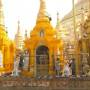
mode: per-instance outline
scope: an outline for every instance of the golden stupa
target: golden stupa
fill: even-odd
[[[33,29],[30,34],[30,38],[26,38],[25,43],[25,49],[29,51],[29,61],[27,70],[23,70],[23,74],[28,76],[35,77],[41,75],[39,76],[51,75],[55,75],[55,64],[58,58],[60,65],[59,63],[59,67],[62,67],[62,69],[64,64],[63,53],[63,43],[61,39],[57,39],[56,35],[56,31],[52,26],[50,23],[50,19],[51,20],[48,16],[47,17],[46,10],[45,0],[40,0],[40,6],[39,13],[38,13],[35,27]]]
[[[13,67],[14,54],[15,48],[14,50],[15,46],[14,48],[14,42],[9,39],[8,36],[5,26],[4,21],[4,12],[3,14],[4,10],[3,12],[3,6],[2,1],[4,0],[0,0],[0,74],[5,73],[10,73],[12,71]]]

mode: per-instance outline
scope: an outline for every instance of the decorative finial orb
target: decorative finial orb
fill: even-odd
[[[40,0],[40,3],[43,3],[41,4],[45,3],[45,0]]]
[[[42,1],[46,1],[44,0],[39,0]]]

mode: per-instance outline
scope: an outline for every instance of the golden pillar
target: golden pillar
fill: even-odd
[[[36,75],[35,71],[36,73],[35,66],[35,53],[34,48],[32,48],[30,54],[30,69],[31,77],[34,77]]]
[[[74,36],[75,42],[74,40],[75,48],[75,58],[76,70],[76,76],[80,75],[79,69],[80,69],[79,65],[80,59],[78,53],[78,43],[76,30],[76,23],[75,10],[75,0],[72,0],[73,10],[73,20],[74,32]]]
[[[53,69],[54,65],[53,60],[53,49],[51,47],[49,50],[49,75],[53,75],[54,71]]]
[[[5,70],[6,73],[10,72],[10,62],[11,64],[10,60],[10,56],[9,47],[7,46],[3,47],[5,48],[4,51],[5,49],[4,53],[5,52],[4,54],[5,58],[4,62]]]

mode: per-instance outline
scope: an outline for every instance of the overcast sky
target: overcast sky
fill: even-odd
[[[27,29],[29,34],[30,32],[33,28],[35,25],[36,20],[38,11],[39,9],[39,0],[4,0],[3,5],[4,3],[4,8],[5,20],[5,24],[7,28],[8,32],[10,38],[14,38],[15,35],[17,30],[17,21],[20,20],[21,24],[21,31],[23,35],[26,28]],[[56,15],[58,11],[60,15],[60,19],[61,18],[71,10],[72,6],[72,0],[46,0],[47,11],[48,13],[52,18],[52,23],[51,23],[53,26],[54,28],[56,24]]]

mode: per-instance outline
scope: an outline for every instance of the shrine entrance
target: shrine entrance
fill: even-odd
[[[49,71],[49,49],[45,46],[39,46],[36,50],[36,76],[42,76],[40,77],[44,76],[47,76]]]

